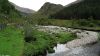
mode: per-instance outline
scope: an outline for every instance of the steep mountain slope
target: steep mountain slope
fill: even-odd
[[[37,24],[35,23],[39,24],[45,22],[43,21],[48,21],[48,16],[57,12],[63,9],[64,7],[63,6],[59,4],[55,4],[47,2],[38,10],[40,11],[38,11],[31,16],[33,17],[30,17],[31,24],[32,23]],[[31,21],[36,21],[34,22]]]
[[[20,16],[19,12],[15,9],[13,5],[10,4],[8,0],[0,0],[0,18],[9,17],[19,17]]]
[[[40,14],[48,15],[53,14],[59,11],[64,8],[63,6],[59,4],[55,4],[48,2],[46,2],[40,9],[38,12],[42,13]]]
[[[70,6],[66,7],[62,10],[56,13],[51,15],[50,17],[52,18],[56,18],[67,19],[74,19],[72,18],[79,19],[86,19],[91,18],[96,19],[100,19],[100,5],[99,7],[100,3],[100,0],[83,0],[80,2],[71,4]],[[77,0],[79,1],[81,0]]]
[[[23,13],[28,13],[28,14],[36,12],[33,10],[28,8],[24,8],[17,5],[11,2],[10,3],[14,6],[16,7],[14,8]]]

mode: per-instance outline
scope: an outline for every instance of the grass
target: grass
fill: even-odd
[[[49,53],[53,53],[54,52],[53,47],[57,45],[56,44],[59,42],[62,43],[66,42],[70,40],[71,40],[73,39],[69,39],[72,38],[71,35],[71,33],[63,33],[54,35],[52,34],[50,34],[43,32],[35,30],[34,29],[32,33],[33,35],[32,36],[36,38],[36,41],[32,40],[34,41],[28,42],[23,42],[25,41],[24,38],[23,34],[22,34],[21,30],[18,29],[14,27],[6,27],[5,29],[1,30],[0,31],[0,55],[4,55],[15,56],[33,56],[31,55],[36,56],[42,56],[40,55],[44,56],[47,52],[46,53],[47,49]],[[56,38],[56,35],[59,35],[58,36],[58,38]]]
[[[89,30],[87,29],[94,30],[100,30],[100,20],[86,19],[78,19],[80,20],[74,19],[70,20],[58,19],[44,19],[39,21],[38,19],[39,24],[37,25],[50,25],[61,26],[66,27],[77,28],[82,29],[80,28],[84,29],[82,28]]]
[[[40,55],[46,54],[46,50],[52,47],[51,46],[55,45],[55,43],[53,37],[46,33],[43,32],[35,31],[33,33],[35,38],[36,37],[36,41],[33,41],[31,43],[27,43],[27,42],[25,43],[25,50],[24,51],[25,51],[24,56],[30,56],[32,55],[35,56],[38,55],[39,56]],[[52,45],[50,46],[50,45]]]
[[[55,19],[42,19],[38,20],[38,25],[49,25],[62,26],[71,26],[72,25],[71,21],[72,23],[72,20],[67,20]]]
[[[22,56],[23,50],[24,45],[23,36],[20,30],[17,29],[12,27],[6,27],[5,29],[1,30],[0,31],[0,56],[7,56],[5,55],[12,56]]]
[[[29,42],[24,42],[24,37],[22,33],[21,34],[21,30],[11,27],[8,27],[3,30],[0,30],[0,55],[4,55],[15,56],[44,56],[44,54],[45,56],[47,49],[49,53],[53,53],[54,52],[53,47],[56,46],[57,43],[62,43],[62,44],[72,40],[76,38],[76,35],[72,34],[73,33],[63,32],[54,34],[50,34],[36,30],[33,30],[32,34],[33,34],[32,36],[36,38],[35,42],[34,40],[32,40]],[[53,25],[57,26],[70,27],[80,28],[91,29],[96,29],[100,30],[100,25],[99,27],[100,23],[99,23],[100,21],[98,20],[87,21],[85,20],[69,20],[53,19],[45,19],[41,20],[37,19],[39,20],[35,22],[38,22],[35,24],[44,25]],[[26,21],[24,19],[24,22],[22,18],[22,20],[18,20],[16,19],[18,18],[9,20],[9,22],[17,24],[22,24]],[[2,21],[4,20],[0,21],[2,23],[8,23],[5,19],[5,22]],[[27,24],[26,27],[28,27]],[[31,28],[27,29],[30,30],[30,29]]]
[[[62,43],[63,44],[76,38],[78,37],[74,34],[72,33],[61,32],[61,33],[56,34],[57,42]]]
[[[25,42],[25,47],[24,52],[25,50],[24,55],[25,56],[44,56],[47,52],[46,53],[47,49],[49,53],[51,53],[55,52],[53,49],[54,45],[55,47],[58,42],[61,43],[66,43],[68,41],[72,40],[76,38],[76,36],[75,36],[70,33],[61,33],[54,35],[56,34],[50,34],[43,32],[35,30],[33,32],[33,37],[36,37],[36,41],[32,41],[28,43],[29,42]],[[57,37],[59,38],[56,38]]]
[[[67,20],[55,19],[49,19],[51,25],[60,26],[71,26],[72,25],[71,21],[72,23],[72,20]]]

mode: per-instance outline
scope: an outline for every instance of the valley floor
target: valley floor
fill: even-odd
[[[65,48],[62,50],[66,50],[66,51],[51,53],[53,54],[49,54],[46,56],[99,56],[100,50],[99,46],[100,48],[100,42],[98,40],[98,36],[99,36],[98,32],[88,31],[84,30],[74,29],[69,28],[69,29],[63,27],[53,26],[41,26],[41,30],[44,31],[58,32],[60,31],[58,30],[63,31],[67,31],[71,32],[76,33],[78,38],[74,40],[70,41],[66,43],[66,48]],[[58,47],[59,46],[55,47],[58,48]],[[62,48],[61,48],[58,50],[62,49]],[[55,51],[57,51],[56,49]]]
[[[8,27],[3,30],[0,30],[0,46],[1,44],[0,49],[1,47],[0,52],[2,54],[6,54],[4,55],[8,54],[12,56],[21,56],[23,54],[25,56],[29,56],[34,55],[32,56],[42,55],[42,56],[46,55],[47,51],[46,53],[47,49],[49,53],[48,52],[47,56],[98,56],[100,52],[99,49],[100,51],[100,42],[98,41],[99,37],[98,39],[99,34],[98,32],[83,30],[71,28],[62,27],[58,26],[44,26],[38,25],[34,27],[32,25],[32,35],[33,37],[31,38],[36,37],[36,40],[31,39],[31,41],[27,42],[25,42],[25,36],[24,36],[22,31],[20,30],[22,29],[18,29],[17,31],[17,29],[12,27]],[[63,47],[69,49],[63,52],[56,53],[56,51],[58,49],[55,49],[55,51],[53,50],[53,46],[54,48],[57,44],[58,47],[58,43],[66,44],[64,46],[66,47]],[[29,27],[28,31],[30,29]],[[55,52],[54,54],[53,52],[54,52]],[[10,44],[7,44],[8,43]],[[7,46],[9,47],[6,47]]]

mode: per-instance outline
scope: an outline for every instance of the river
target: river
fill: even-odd
[[[47,56],[100,56],[99,52],[100,54],[100,42],[98,40],[98,32],[90,31],[82,30],[78,29],[74,29],[62,27],[54,26],[41,26],[39,30],[44,31],[46,31],[47,33],[47,31],[55,33],[58,33],[62,31],[65,32],[72,32],[76,34],[78,38],[68,42],[64,44],[56,44],[58,45],[53,48],[55,51],[55,53],[48,53]]]

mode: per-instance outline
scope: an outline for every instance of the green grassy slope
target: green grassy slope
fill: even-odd
[[[0,19],[3,18],[9,18],[20,17],[20,13],[16,10],[14,6],[10,4],[11,3],[7,0],[0,0]]]

